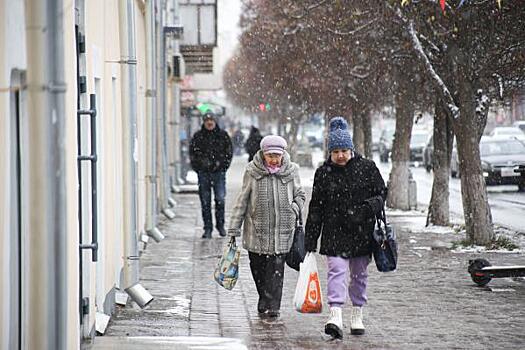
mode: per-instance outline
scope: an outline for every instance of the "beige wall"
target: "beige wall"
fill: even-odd
[[[123,237],[130,232],[123,232],[123,157],[129,150],[122,150],[123,119],[127,117],[121,114],[119,23],[118,0],[85,0],[86,69],[88,93],[95,93],[95,77],[100,81],[97,122],[99,221],[99,262],[92,263],[88,252],[84,263],[90,265],[89,295],[91,304],[88,329],[93,329],[95,320],[95,311],[104,312],[103,305],[109,293],[119,285],[124,257]],[[81,336],[79,313],[79,267],[77,145],[77,102],[75,16],[75,1],[64,1],[65,80],[67,85],[65,129],[67,228],[67,279],[68,293],[66,303],[68,320],[67,349],[80,349]],[[25,69],[25,20],[23,14],[24,0],[0,0],[0,151],[0,176],[5,180],[0,182],[0,285],[0,301],[9,300],[9,282],[10,198],[10,151],[9,96],[10,72],[12,68]],[[146,136],[145,121],[147,116],[145,99],[146,87],[146,55],[144,1],[135,0],[136,23],[137,73],[137,104],[138,204],[137,227],[140,232],[144,231],[146,212],[145,178],[146,174]],[[0,307],[0,350],[8,349],[9,312],[4,301]],[[27,307],[27,319],[31,318],[31,310]],[[39,211],[32,207],[36,215]],[[29,279],[36,277],[27,275]]]
[[[123,235],[130,233],[123,231],[122,187],[123,169],[123,157],[129,150],[122,150],[122,127],[125,116],[121,115],[120,103],[121,99],[120,74],[120,53],[118,17],[118,0],[94,0],[86,2],[86,65],[87,71],[88,93],[95,93],[95,78],[100,79],[100,91],[97,100],[99,109],[97,118],[98,128],[98,165],[99,177],[98,181],[99,197],[99,261],[91,265],[91,300],[97,301],[90,312],[105,312],[103,305],[112,289],[119,285],[120,272],[123,266],[124,249],[123,244]],[[145,107],[145,54],[144,17],[140,0],[135,7],[136,18],[137,76],[137,129],[138,171],[137,175],[138,185],[138,227],[139,233],[144,226],[145,214],[145,188],[144,184],[145,168],[144,129]],[[94,317],[90,317],[90,326],[94,321]]]
[[[0,90],[0,121],[0,159],[0,178],[8,179],[9,169],[7,162],[10,151],[8,147],[8,133],[9,127],[6,119],[9,114],[8,103],[9,93],[4,90],[8,87],[9,83],[6,73],[5,57],[6,53],[5,46],[6,21],[5,14],[5,0],[0,0]],[[0,300],[9,300],[8,288],[9,276],[8,263],[9,259],[7,254],[9,225],[8,221],[9,213],[8,198],[9,181],[0,181],[0,284],[3,286],[0,289]],[[0,307],[0,349],[6,349],[8,345],[8,336],[9,314],[5,302]]]
[[[11,191],[14,185],[11,175],[12,169],[11,162],[14,152],[11,148],[12,142],[12,132],[13,122],[10,98],[12,94],[11,78],[13,70],[23,71],[26,67],[25,41],[23,17],[24,11],[23,0],[0,0],[0,151],[0,198],[0,297],[2,301],[0,308],[0,349],[8,349],[10,328],[19,326],[11,320],[10,310],[12,297],[11,293],[12,283],[11,279],[13,246],[17,245],[17,232],[12,232],[13,217],[15,208],[11,200]]]
[[[146,109],[146,97],[145,97],[147,85],[146,46],[146,33],[145,14],[143,6],[136,6],[135,12],[136,16],[136,37],[137,59],[137,109],[137,127],[139,156],[138,169],[138,217],[137,228],[139,232],[145,232],[146,204],[146,188],[145,184],[147,171],[146,138],[146,124],[145,119],[149,116]],[[136,4],[140,5],[142,1],[137,1]]]
[[[75,23],[75,17],[74,1],[66,1],[64,7],[64,32],[65,78],[67,87],[65,99],[66,103],[65,133],[66,151],[65,163],[66,171],[67,231],[67,258],[68,262],[67,269],[67,284],[68,288],[67,301],[68,330],[67,337],[68,349],[78,349],[80,342],[80,328],[78,291],[79,261],[78,251],[79,244],[78,227],[78,193],[77,188],[78,184],[76,156],[77,158],[76,113],[77,98],[76,87],[76,52],[74,27]]]

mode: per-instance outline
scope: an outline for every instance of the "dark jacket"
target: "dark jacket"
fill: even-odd
[[[207,130],[203,125],[201,129],[194,134],[191,140],[189,151],[192,169],[197,172],[201,171],[208,172],[214,172],[225,171],[230,167],[232,156],[232,143],[228,133],[217,126],[211,131]]]
[[[306,226],[305,247],[307,251],[316,251],[317,241],[321,234],[321,240],[320,253],[329,256],[356,257],[371,254],[371,237],[375,224],[375,216],[381,213],[386,195],[386,188],[382,177],[374,162],[365,158],[354,152],[352,159],[344,166],[339,166],[328,160],[316,170]]]
[[[248,138],[245,144],[245,149],[249,156],[248,162],[249,161],[253,160],[254,155],[255,155],[260,148],[260,143],[263,137],[260,133],[259,129],[255,128],[257,127],[252,127]]]

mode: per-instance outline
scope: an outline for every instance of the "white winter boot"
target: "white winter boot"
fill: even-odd
[[[330,317],[325,326],[325,333],[335,338],[342,339],[343,337],[343,328],[342,315],[342,311],[341,307],[337,307],[333,306],[335,307],[330,307]]]
[[[361,335],[365,333],[365,329],[363,324],[362,321],[363,318],[362,313],[362,307],[356,306],[352,306],[351,313],[351,334],[354,335]]]

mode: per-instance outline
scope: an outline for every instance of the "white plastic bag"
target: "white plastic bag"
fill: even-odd
[[[299,276],[293,301],[294,306],[297,311],[303,313],[322,313],[322,301],[321,288],[319,280],[319,274],[317,268],[316,260],[314,254],[309,252],[305,257],[304,261],[300,265]]]

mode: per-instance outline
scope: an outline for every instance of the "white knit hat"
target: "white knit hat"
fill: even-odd
[[[287,143],[285,139],[280,136],[276,135],[267,135],[261,140],[260,147],[264,154],[265,153],[270,153],[283,154],[287,146]]]

